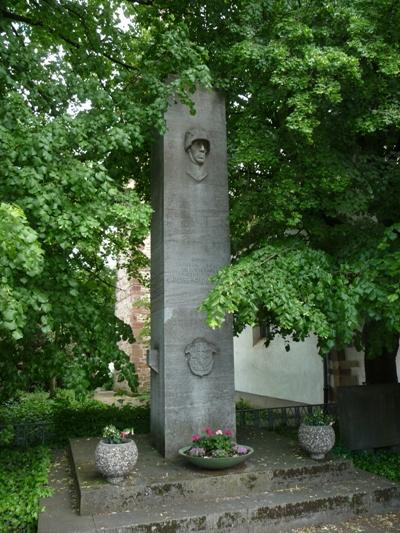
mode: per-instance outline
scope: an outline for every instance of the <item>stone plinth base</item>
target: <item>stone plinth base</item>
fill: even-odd
[[[97,439],[78,439],[71,442],[72,468],[77,480],[77,502],[81,515],[71,507],[70,492],[65,471],[52,476],[56,493],[42,502],[47,510],[40,516],[38,532],[43,533],[89,533],[101,530],[110,533],[125,531],[142,533],[150,531],[156,533],[171,531],[243,532],[288,531],[293,527],[341,521],[355,515],[400,510],[400,486],[382,479],[354,469],[351,462],[333,459],[317,463],[302,455],[296,442],[269,432],[259,432],[255,434],[239,435],[239,441],[256,449],[254,455],[244,464],[227,471],[211,471],[199,470],[181,461],[166,461],[151,447],[147,436],[136,436],[139,458],[134,474],[124,486],[111,486],[95,471],[93,458]],[[61,461],[57,461],[55,469],[60,468]]]

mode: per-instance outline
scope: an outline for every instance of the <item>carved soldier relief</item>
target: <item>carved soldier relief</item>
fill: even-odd
[[[217,347],[203,338],[195,338],[190,344],[186,346],[184,351],[186,356],[189,367],[192,373],[198,376],[202,377],[209,374],[212,371],[214,363],[214,357],[219,351]]]
[[[208,176],[206,159],[210,151],[210,144],[209,137],[206,131],[200,128],[192,128],[185,133],[184,146],[185,150],[188,155],[187,168],[186,173],[193,179],[198,182],[202,181]]]

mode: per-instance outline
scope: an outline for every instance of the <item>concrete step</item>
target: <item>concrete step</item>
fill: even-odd
[[[79,516],[71,508],[66,491],[60,491],[46,502],[47,511],[40,516],[38,533],[87,533],[97,531],[109,533],[164,533],[194,531],[221,531],[258,533],[263,532],[289,532],[294,528],[312,524],[323,524],[342,520],[351,515],[363,515],[391,510],[400,511],[400,487],[381,478],[354,469],[353,476],[343,480],[332,481],[316,486],[298,485],[257,494],[232,497],[218,496],[207,501],[194,496],[183,503],[167,501],[156,506],[144,502],[136,511]]]
[[[253,533],[287,531],[291,529],[312,523],[321,524],[343,519],[351,514],[365,514],[390,509],[392,504],[393,509],[399,509],[399,492],[395,493],[394,487],[370,487],[370,480],[366,480],[363,485],[359,479],[354,483],[348,483],[344,489],[341,483],[323,487],[318,490],[307,488],[269,492],[261,495],[224,498],[217,498],[213,501],[187,501],[184,506],[170,503],[162,505],[157,509],[143,507],[140,511],[132,513],[119,513],[93,517],[96,528],[109,533],[136,533],[174,531],[249,531]]]
[[[232,470],[220,471],[204,471],[188,465],[184,460],[166,461],[153,450],[146,435],[138,437],[139,458],[133,477],[123,486],[112,486],[98,475],[94,466],[94,450],[96,439],[79,439],[71,442],[72,464],[58,461],[53,468],[52,485],[57,489],[53,497],[43,500],[47,510],[40,515],[38,533],[80,533],[100,531],[112,533],[173,533],[191,531],[228,531],[233,533],[288,532],[298,527],[335,522],[357,516],[365,516],[380,512],[400,511],[400,485],[355,469],[350,462],[332,459],[317,463],[305,456],[299,449],[297,443],[270,433],[264,434],[258,431],[254,438],[249,435],[238,440],[253,447],[256,453],[244,463]],[[76,488],[72,488],[74,477],[76,481]]]
[[[210,471],[202,470],[188,464],[182,458],[175,461],[164,461],[151,447],[146,436],[142,436],[137,439],[139,451],[139,461],[132,476],[123,485],[117,486],[110,485],[97,473],[94,463],[94,452],[98,439],[75,439],[70,442],[73,470],[77,481],[80,513],[83,515],[110,512],[133,511],[140,508],[143,504],[156,506],[166,502],[184,502],[194,497],[198,500],[211,500],[222,495],[229,497],[248,495],[283,489],[301,484],[306,480],[309,485],[311,481],[317,486],[340,479],[347,473],[352,476],[353,466],[350,461],[337,459],[318,463],[300,454],[297,448],[287,450],[285,461],[276,462],[271,450],[256,448],[254,456],[240,466],[224,471]],[[275,437],[269,436],[270,442],[275,442]],[[288,441],[284,440],[285,447],[288,447]]]

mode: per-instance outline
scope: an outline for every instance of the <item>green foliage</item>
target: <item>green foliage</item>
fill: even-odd
[[[143,326],[139,332],[138,336],[140,340],[143,345],[149,348],[150,347],[151,331],[151,325],[150,300],[149,296],[144,296],[146,297],[139,298],[134,301],[132,305],[137,311],[135,312],[143,312],[138,309],[142,309],[145,311],[146,315]]]
[[[25,286],[28,280],[38,275],[43,267],[43,252],[38,242],[37,233],[29,226],[22,209],[15,205],[0,203],[0,269],[1,273],[0,296],[0,335],[8,335],[16,341],[23,337],[22,330],[26,323],[26,317],[28,309],[40,305],[40,292],[29,293]]]
[[[334,421],[334,417],[326,413],[321,409],[316,409],[312,412],[304,416],[303,421],[304,424],[314,426],[319,426],[332,425]]]
[[[119,444],[123,442],[123,436],[122,436],[120,431],[113,425],[107,425],[109,426],[105,426],[102,432],[102,436],[104,441],[110,444]]]
[[[212,436],[204,436],[199,439],[196,443],[196,447],[204,448],[206,455],[215,455],[215,452],[219,452],[218,457],[224,454],[227,455],[231,451],[232,445],[230,437],[223,435],[214,435]]]
[[[164,131],[164,113],[173,92],[191,107],[190,96],[197,83],[223,89],[226,93],[233,266],[217,275],[215,287],[203,307],[212,328],[220,325],[227,313],[234,313],[236,332],[262,319],[268,326],[270,339],[278,333],[298,340],[313,332],[318,336],[321,355],[352,342],[363,348],[362,324],[377,323],[396,341],[399,331],[400,234],[398,200],[400,196],[399,138],[400,4],[394,0],[292,1],[240,0],[131,2],[127,0],[50,2],[4,1],[0,9],[0,203],[5,222],[0,223],[0,235],[5,235],[0,264],[5,264],[0,280],[0,394],[8,398],[14,390],[55,379],[81,391],[107,379],[107,366],[110,361],[135,385],[132,365],[116,347],[117,340],[132,339],[130,329],[114,317],[114,276],[107,265],[110,257],[136,277],[146,261],[139,249],[149,227],[149,150],[155,130]],[[386,349],[379,343],[386,335],[375,335],[366,350],[374,356]]]
[[[202,435],[196,434],[192,436],[192,447],[186,452],[188,455],[212,457],[224,457],[236,455],[242,455],[247,453],[247,448],[236,445],[232,440],[232,432],[229,430],[222,431],[221,429],[214,431],[209,427],[207,427]]]
[[[254,407],[250,402],[241,397],[236,403],[235,406],[237,410],[249,409],[253,409]]]
[[[22,451],[12,450],[0,450],[0,531],[17,531],[32,532],[36,531],[38,515],[40,510],[39,505],[40,498],[50,495],[50,491],[46,486],[51,457],[48,449],[43,446]]]
[[[113,405],[106,405],[88,397],[76,398],[74,393],[63,392],[54,399],[49,398],[47,394],[31,394],[23,395],[19,401],[10,402],[0,407],[0,426],[11,427],[15,424],[15,439],[18,444],[27,445],[42,439],[49,443],[65,443],[69,438],[80,437],[101,436],[104,427],[111,424],[116,426],[120,431],[127,427],[134,427],[137,433],[145,433],[149,431],[150,415],[148,406],[134,406],[127,404],[121,407]]]
[[[215,278],[216,286],[201,308],[212,317],[209,322],[212,327],[219,327],[225,319],[225,312],[234,313],[236,317],[235,327],[238,332],[248,324],[255,324],[263,321],[269,324],[269,341],[278,331],[285,335],[293,334],[297,340],[303,340],[310,331],[316,331],[321,342],[332,337],[330,325],[325,315],[321,312],[321,306],[325,303],[326,291],[333,282],[328,256],[318,251],[307,249],[304,245],[293,243],[291,249],[286,242],[275,246],[267,245],[247,255],[231,267],[224,268]],[[237,279],[241,280],[239,287]]]
[[[390,480],[400,482],[400,453],[380,451],[375,453],[369,453],[353,454],[352,459],[356,467],[363,469],[367,471],[384,477]]]
[[[226,92],[233,265],[216,276],[215,287],[203,306],[211,327],[219,327],[227,313],[233,313],[237,333],[247,324],[267,322],[271,339],[275,334],[290,335],[297,341],[313,331],[318,335],[321,354],[326,354],[335,345],[340,348],[352,342],[363,348],[362,327],[366,322],[380,322],[388,333],[398,338],[400,327],[398,308],[400,269],[400,240],[398,199],[400,195],[399,140],[400,4],[392,0],[373,3],[367,0],[281,2],[260,0],[244,1],[184,2],[154,2],[187,23],[192,41],[204,46],[211,42],[207,63],[216,86],[222,87]],[[378,356],[385,348],[378,343],[385,335],[376,335],[374,353]]]
[[[140,269],[147,263],[140,247],[149,230],[150,208],[144,200],[149,187],[149,147],[155,131],[164,129],[164,115],[170,95],[176,91],[185,102],[197,82],[209,84],[208,70],[203,61],[205,51],[190,42],[186,25],[169,17],[149,17],[148,9],[133,2],[96,0],[90,3],[73,0],[61,2],[6,0],[0,6],[0,241],[0,397],[9,398],[16,388],[25,388],[53,380],[82,392],[107,380],[108,363],[112,362],[134,389],[136,382],[134,369],[128,358],[116,347],[119,340],[133,340],[131,329],[114,316],[115,277],[109,266],[111,260],[128,270],[129,275],[140,277]],[[169,86],[164,83],[167,74],[177,75]]]
[[[338,455],[352,460],[356,467],[377,475],[382,476],[392,481],[400,482],[400,454],[397,452],[385,451],[381,450],[374,452],[351,452],[340,447],[336,446],[333,451]]]
[[[15,434],[13,426],[9,424],[0,429],[0,448],[12,444],[15,438]]]

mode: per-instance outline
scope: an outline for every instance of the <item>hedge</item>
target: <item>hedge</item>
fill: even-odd
[[[107,405],[90,398],[77,400],[70,391],[62,391],[53,399],[49,398],[47,393],[25,394],[18,401],[10,402],[0,407],[0,444],[6,444],[11,443],[28,446],[39,442],[51,444],[62,444],[72,437],[81,437],[100,436],[105,425],[112,424],[121,429],[134,427],[135,433],[147,433],[150,428],[150,411],[148,406],[133,406],[128,404],[123,406]]]

